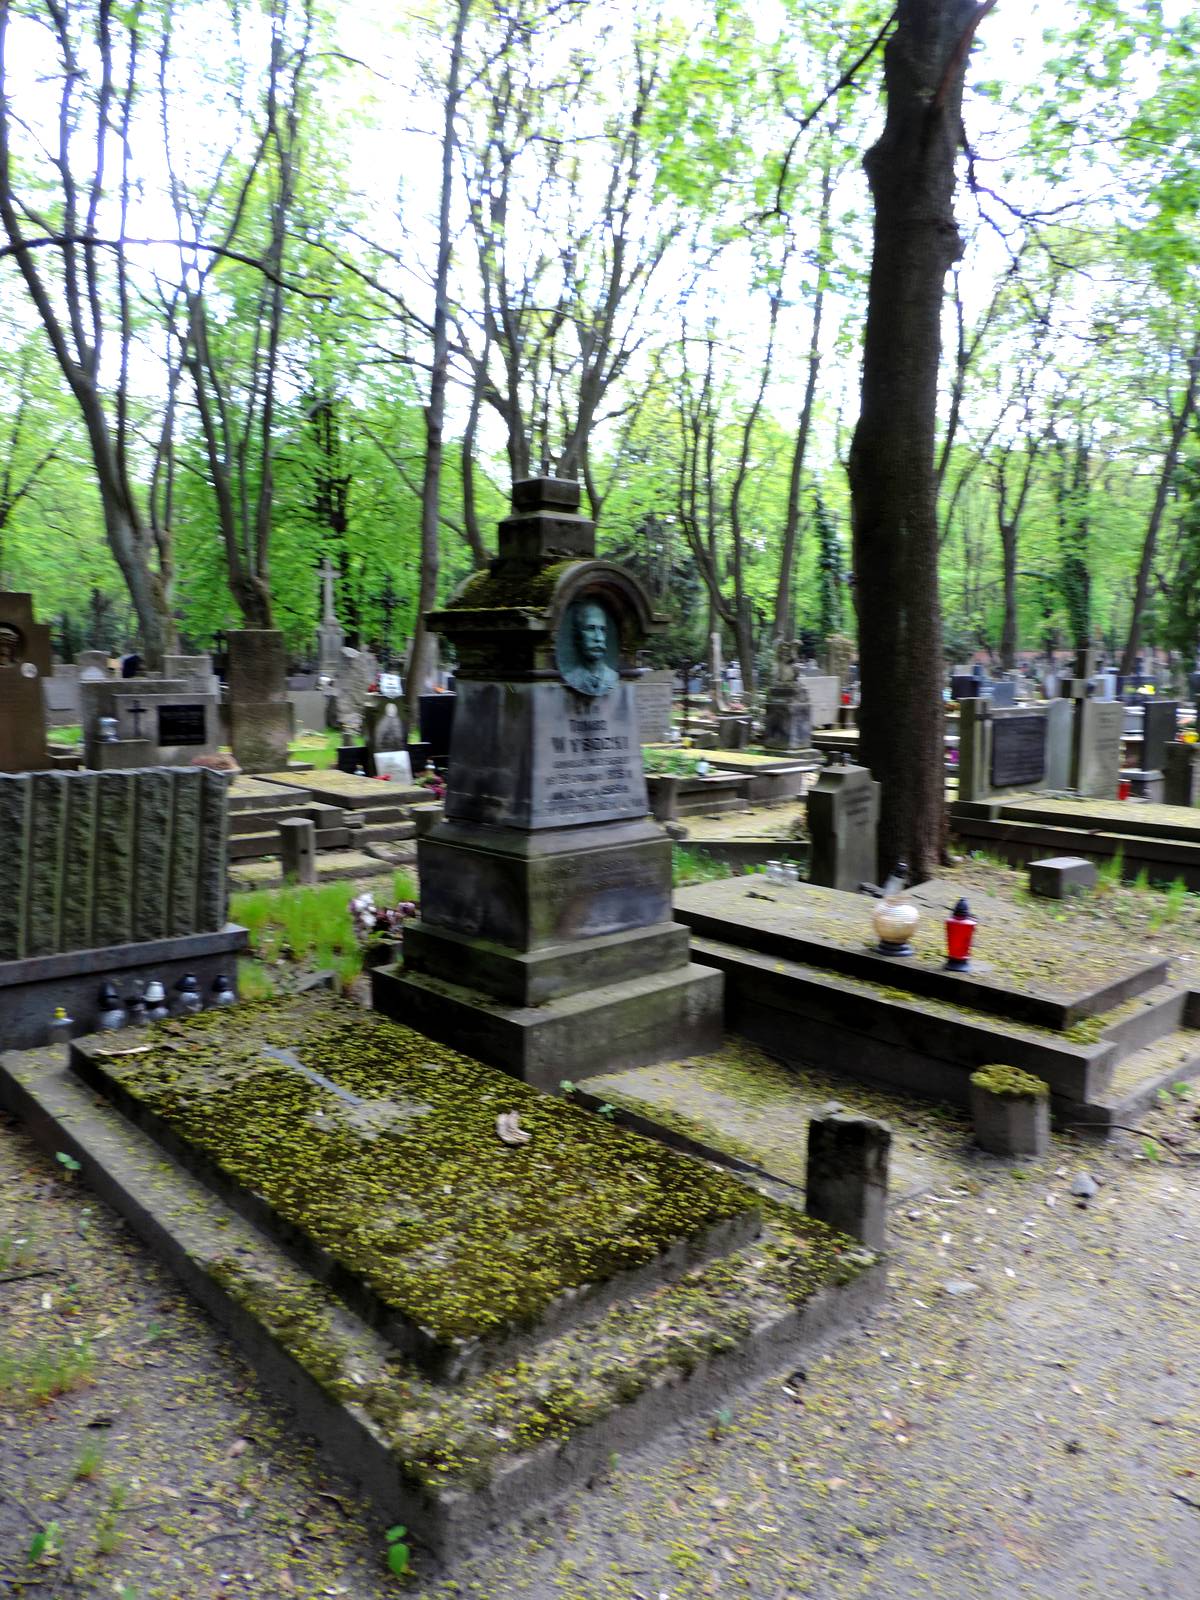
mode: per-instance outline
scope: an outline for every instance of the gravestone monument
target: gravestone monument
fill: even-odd
[[[163,655],[163,676],[119,678],[84,671],[79,687],[86,766],[104,770],[188,764],[197,757],[214,755],[220,747],[217,682],[209,655]],[[108,738],[101,718],[116,724]]]
[[[498,560],[466,581],[446,608],[430,615],[430,626],[454,644],[459,662],[444,816],[418,840],[421,918],[406,927],[403,962],[373,974],[375,1007],[441,1040],[545,1088],[592,1073],[710,1049],[721,1035],[721,974],[690,963],[687,931],[672,920],[671,844],[650,818],[639,744],[635,685],[637,650],[655,621],[642,585],[622,567],[594,558],[594,524],[580,515],[578,483],[537,478],[514,485],[513,514],[500,524]]]
[[[1057,698],[1043,703],[1040,708],[1047,724],[1047,755],[1045,788],[1054,791],[1066,791],[1070,788],[1072,764],[1073,703],[1069,700]]]
[[[671,729],[673,698],[673,674],[669,669],[643,670],[636,684],[640,739],[642,743],[656,743],[668,737]]]
[[[1200,806],[1200,745],[1181,742],[1177,742],[1168,746],[1165,752],[1164,775],[1164,803],[1183,806]]]
[[[49,764],[46,742],[46,719],[42,680],[51,673],[50,628],[34,620],[30,593],[0,592],[0,771],[14,773],[45,769]]]
[[[1072,738],[1075,702],[1063,700],[1037,706],[997,708],[990,697],[976,697],[960,701],[959,728],[958,798],[959,802],[983,802],[994,795],[1031,790],[1064,790],[1071,786]]]
[[[326,557],[321,565],[322,591],[322,620],[318,627],[318,670],[323,675],[334,677],[341,663],[341,655],[345,642],[345,633],[334,611],[334,589],[335,569]]]
[[[841,690],[845,690],[850,678],[850,671],[854,656],[854,642],[846,636],[839,634],[830,634],[825,640],[825,669],[828,674],[838,679]]]
[[[1046,720],[1039,709],[1028,713],[992,718],[992,739],[990,785],[992,789],[1040,787],[1045,779],[1047,770]]]
[[[229,657],[228,683],[231,743],[235,759],[245,773],[284,771],[287,767],[291,720],[286,681],[287,660],[283,635],[279,630],[250,629],[229,631],[227,638]]]
[[[811,843],[809,882],[853,893],[864,883],[877,880],[877,836],[881,788],[865,767],[850,765],[824,767],[807,798],[807,822]]]
[[[791,752],[806,752],[811,748],[813,719],[810,698],[802,671],[800,646],[798,642],[781,640],[777,646],[774,675],[765,706],[763,744],[766,749]]]
[[[375,662],[373,656],[349,647],[341,647],[334,677],[337,722],[345,743],[355,744],[361,739],[364,726],[364,710],[370,686],[375,678]]]
[[[1121,764],[1121,748],[1125,709],[1119,704],[1074,696],[1075,714],[1072,787],[1082,798],[1116,799]]]
[[[1143,719],[1143,740],[1140,765],[1143,770],[1164,771],[1167,747],[1175,741],[1178,723],[1178,703],[1172,700],[1147,697]]]

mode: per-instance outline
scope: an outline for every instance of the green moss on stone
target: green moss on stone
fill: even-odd
[[[1021,1068],[1000,1064],[994,1064],[979,1069],[971,1074],[970,1082],[974,1086],[990,1094],[1006,1098],[1041,1098],[1050,1094],[1047,1083]]]
[[[550,604],[557,584],[567,570],[578,563],[578,557],[552,564],[532,572],[526,569],[479,572],[468,579],[446,609],[450,611],[515,609],[544,612]]]
[[[204,1014],[148,1031],[148,1054],[97,1060],[102,1075],[238,1188],[261,1198],[273,1215],[304,1234],[361,1282],[377,1300],[435,1341],[451,1344],[535,1326],[558,1297],[651,1263],[676,1239],[695,1237],[757,1209],[757,1197],[732,1179],[550,1097],[387,1020],[325,997],[304,996]],[[264,1048],[293,1051],[305,1068],[360,1099],[357,1106],[264,1052]],[[531,1139],[511,1147],[497,1137],[496,1118],[514,1110]]]

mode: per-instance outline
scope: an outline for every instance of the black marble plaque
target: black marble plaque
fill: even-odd
[[[1046,722],[1042,713],[995,718],[992,725],[991,784],[994,789],[1026,786],[1043,781],[1046,771]]]
[[[163,704],[158,707],[158,746],[165,748],[187,746],[203,746],[206,742],[206,731],[205,704]]]

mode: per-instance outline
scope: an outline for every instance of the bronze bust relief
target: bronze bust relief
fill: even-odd
[[[597,599],[585,596],[570,605],[556,636],[555,651],[559,671],[567,685],[581,695],[594,698],[607,694],[617,683],[618,638],[617,629],[606,607]]]

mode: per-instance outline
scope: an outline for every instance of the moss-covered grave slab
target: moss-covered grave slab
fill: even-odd
[[[973,945],[971,970],[947,972],[942,911],[926,911],[912,939],[915,954],[900,959],[878,954],[871,919],[874,903],[869,897],[808,884],[777,886],[752,878],[739,878],[682,889],[675,896],[675,916],[697,936],[885,983],[916,995],[943,998],[977,1011],[1063,1031],[1163,982],[1170,966],[1165,957],[1148,957],[1140,951],[1080,940],[1033,920],[991,931],[981,923]]]
[[[210,1012],[154,1028],[130,1048],[127,1035],[82,1040],[72,1050],[73,1069],[259,1226],[266,1228],[398,1348],[430,1372],[450,1377],[493,1363],[518,1343],[563,1325],[645,1282],[666,1280],[702,1259],[746,1242],[759,1228],[754,1194],[727,1176],[627,1133],[348,1002],[311,995]],[[497,1120],[514,1114],[524,1143],[505,1143]]]
[[[550,1100],[468,1060],[331,1000],[307,1000],[245,1009],[239,1018],[202,1019],[85,1042],[79,1049],[99,1065],[95,1044],[140,1053],[108,1056],[103,1076],[111,1087],[140,1079],[149,1099],[214,1100],[203,1126],[235,1121],[251,1108],[236,1098],[250,1085],[279,1090],[283,1101],[238,1149],[276,1139],[281,1179],[297,1204],[307,1183],[315,1226],[333,1226],[349,1210],[344,1233],[366,1248],[388,1214],[392,1229],[412,1223],[412,1253],[434,1293],[436,1315],[496,1326],[530,1303],[532,1278],[543,1303],[603,1256],[612,1265],[648,1251],[701,1213],[753,1220],[755,1237],[671,1276],[626,1276],[620,1297],[523,1345],[497,1350],[497,1364],[439,1374],[393,1342],[299,1252],[234,1201],[238,1192],[188,1169],[116,1104],[129,1090],[100,1095],[52,1049],[0,1055],[0,1105],[21,1118],[44,1148],[78,1164],[79,1178],[116,1209],[245,1349],[259,1376],[283,1396],[334,1463],[373,1497],[389,1522],[400,1521],[446,1559],[528,1509],[544,1515],[549,1502],[683,1419],[719,1409],[736,1388],[794,1366],[797,1356],[863,1316],[885,1291],[883,1262],[795,1209],[560,1100]],[[330,1150],[357,1128],[379,1155],[378,1171],[355,1167],[367,1195],[328,1187],[320,1169],[297,1170],[294,1127],[320,1111]],[[353,1108],[330,1090],[300,1106],[291,1084],[257,1061],[262,1043],[327,1068],[343,1091],[369,1090],[388,1072],[387,1094]],[[489,1261],[488,1304],[478,1281],[460,1303],[452,1220],[466,1224],[476,1260]],[[582,1242],[568,1272],[562,1250],[548,1278],[538,1258],[537,1241],[562,1246],[572,1217]],[[531,1142],[499,1148],[493,1119],[498,1107],[517,1111]],[[399,1139],[398,1107],[423,1186],[398,1173],[387,1146]],[[364,1041],[357,1073],[332,1058],[353,1031]],[[389,1293],[405,1263],[383,1250]],[[442,1220],[440,1233],[417,1228],[416,1207]],[[436,1108],[453,1100],[459,1108],[447,1121]],[[416,1116],[417,1087],[431,1112]],[[491,1220],[490,1253],[480,1230]]]

